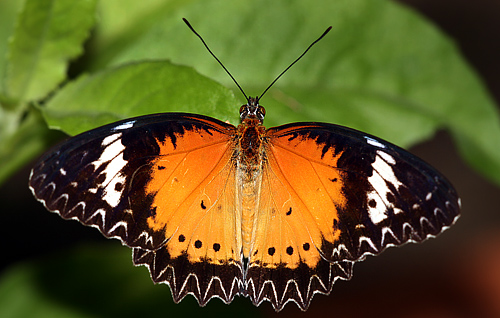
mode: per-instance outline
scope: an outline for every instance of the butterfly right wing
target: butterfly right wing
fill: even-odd
[[[267,299],[278,312],[289,301],[295,302],[303,310],[307,309],[315,293],[329,293],[336,279],[349,279],[352,275],[352,263],[363,260],[367,255],[377,255],[388,247],[402,245],[408,242],[419,242],[439,234],[455,222],[460,212],[460,201],[454,188],[439,172],[406,151],[378,138],[341,126],[316,123],[295,123],[269,129],[259,202],[252,238],[246,283],[250,297],[256,305]]]
[[[33,169],[30,179],[30,187],[36,198],[50,210],[58,213],[65,219],[76,219],[84,224],[96,227],[107,237],[119,238],[124,244],[134,248],[134,263],[148,267],[155,282],[164,282],[170,285],[174,300],[179,301],[188,293],[193,294],[203,306],[214,295],[229,303],[237,292],[243,276],[240,253],[241,243],[237,218],[234,213],[235,205],[235,166],[232,160],[234,126],[204,116],[185,114],[159,114],[135,118],[104,126],[71,138],[40,159]]]

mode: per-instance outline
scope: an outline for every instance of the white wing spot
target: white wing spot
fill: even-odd
[[[105,147],[107,146],[121,137],[122,133],[117,133],[113,134],[108,136],[109,137],[104,138],[101,144],[101,146]],[[101,153],[101,157],[102,159],[102,155]]]
[[[374,224],[378,224],[387,218],[386,209],[393,208],[395,214],[403,213],[403,211],[387,200],[387,194],[392,192],[391,191],[385,182],[391,183],[397,190],[402,184],[395,175],[391,165],[396,164],[395,160],[391,155],[379,150],[375,160],[372,165],[373,169],[373,175],[367,179],[374,189],[368,193],[368,202],[373,200],[376,204],[372,206],[368,203],[368,211],[370,219]]]
[[[395,165],[396,163],[395,159],[392,156],[385,152],[381,151],[377,151],[377,154],[389,164],[391,165]]]
[[[122,133],[116,133],[105,138],[101,145],[105,148],[99,159],[92,163],[97,170],[102,164],[107,164],[107,165],[103,172],[107,178],[96,188],[87,189],[92,193],[97,193],[98,188],[104,188],[102,199],[112,206],[118,205],[123,190],[116,190],[121,189],[125,187],[116,187],[118,183],[125,184],[125,176],[120,175],[120,172],[128,162],[123,159],[123,152],[125,148],[121,142]]]
[[[134,120],[133,120],[121,124],[113,128],[112,127],[112,131],[124,130],[133,127],[136,121]]]
[[[386,146],[378,141],[370,137],[366,136],[364,137],[367,143],[373,146],[375,146],[381,148],[386,148]]]

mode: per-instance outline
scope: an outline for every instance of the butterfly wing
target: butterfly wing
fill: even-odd
[[[348,279],[352,276],[350,264],[363,259],[368,254],[378,254],[389,246],[395,246],[410,242],[418,242],[440,233],[455,221],[459,213],[459,200],[456,192],[447,180],[429,165],[402,149],[372,136],[343,127],[329,124],[297,123],[269,129],[267,133],[269,140],[266,151],[259,211],[251,250],[246,284],[253,301],[257,304],[266,299],[272,302],[275,309],[280,310],[287,301],[295,301],[301,309],[306,310],[314,293],[329,293],[336,278]]]
[[[104,126],[71,138],[40,159],[32,171],[30,186],[36,198],[45,204],[48,209],[58,213],[64,218],[75,218],[84,224],[96,227],[107,237],[119,238],[124,244],[134,248],[134,263],[147,265],[154,281],[170,283],[174,300],[179,301],[188,293],[194,294],[202,305],[213,296],[218,296],[227,302],[231,301],[243,276],[240,257],[241,243],[237,218],[234,214],[235,198],[235,175],[232,157],[234,126],[203,116],[184,114],[159,114],[135,118]]]

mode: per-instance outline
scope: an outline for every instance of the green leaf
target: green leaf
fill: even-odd
[[[49,132],[38,113],[27,113],[29,105],[43,99],[65,79],[69,60],[81,53],[83,43],[93,25],[96,0],[73,1],[69,0],[30,0],[13,2],[9,0],[0,3],[0,16],[2,23],[0,34],[0,52],[2,59],[0,63],[0,126],[0,183],[28,161],[45,149],[54,138],[54,132]],[[15,16],[17,20],[14,27]],[[20,9],[20,14],[15,13]]]
[[[0,104],[2,99],[6,99],[1,94],[5,91],[4,80],[5,79],[4,75],[7,62],[5,58],[7,54],[8,46],[8,42],[13,32],[18,11],[19,11],[22,6],[22,1],[16,0],[0,0]]]
[[[60,129],[70,134],[74,134],[121,119],[153,113],[186,111],[213,116],[217,114],[220,119],[237,121],[237,114],[232,109],[236,101],[231,91],[219,84],[197,73],[190,67],[174,65],[166,61],[150,61],[131,64],[106,70],[90,76],[82,76],[77,80],[65,86],[54,98],[49,101],[43,111],[50,127]]]
[[[162,19],[160,13],[156,12],[157,21],[148,31],[142,29],[142,36],[134,38],[126,45],[122,43],[121,51],[113,50],[111,60],[109,47],[96,48],[95,66],[107,61],[114,65],[147,58],[167,58],[176,63],[193,66],[201,73],[234,88],[229,78],[209,55],[198,40],[180,20],[183,16],[187,18],[250,95],[258,94],[329,25],[333,25],[332,31],[286,74],[264,98],[261,103],[267,108],[266,126],[270,126],[295,121],[324,121],[345,125],[371,133],[406,147],[428,138],[439,129],[446,129],[452,133],[460,149],[470,164],[494,181],[500,184],[500,117],[491,98],[478,78],[463,59],[453,42],[435,27],[410,10],[392,1],[381,0],[293,1],[237,1],[207,0],[192,2],[174,12],[164,9]],[[106,61],[98,59],[101,54],[106,57]],[[259,14],[255,14],[255,8],[259,8]]]
[[[53,142],[61,137],[61,132],[48,130],[46,124],[38,111],[34,110],[29,112],[25,119],[20,118],[17,112],[10,112],[1,108],[0,109],[0,147],[0,184],[2,184],[10,176],[38,155],[47,149]],[[12,131],[7,131],[12,128]]]
[[[94,23],[94,15],[96,0],[26,0],[23,9],[18,18],[17,24],[9,47],[6,72],[4,93],[10,100],[27,101],[40,99],[44,97],[65,79],[68,61],[79,55],[82,51],[82,42],[88,37],[90,29]]]
[[[175,13],[177,8],[185,6],[193,0],[149,0],[146,2],[134,0],[107,0],[98,2],[98,8],[99,22],[96,27],[92,41],[93,53],[97,53],[97,55],[93,54],[90,60],[89,70],[93,71],[101,69],[107,65],[109,60],[135,42],[155,25],[165,18],[165,13]]]
[[[132,317],[222,317],[226,316],[253,317],[259,312],[247,298],[237,297],[229,306],[218,300],[212,300],[203,308],[199,307],[194,297],[188,295],[180,304],[174,304],[168,287],[163,284],[153,285],[146,267],[136,267],[132,266],[130,249],[122,246],[117,242],[110,241],[105,244],[86,246],[42,260],[16,266],[4,272],[0,280],[0,317],[7,317]]]

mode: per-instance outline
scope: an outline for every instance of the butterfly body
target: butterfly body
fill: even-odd
[[[259,207],[260,187],[262,180],[262,173],[267,145],[266,131],[262,124],[264,116],[261,112],[265,109],[258,104],[258,99],[250,98],[250,102],[240,108],[241,123],[238,127],[236,136],[235,159],[237,167],[236,171],[237,177],[237,201],[241,201],[241,214],[242,222],[241,226],[242,232],[242,257],[249,258],[250,247],[252,240],[256,212]]]

